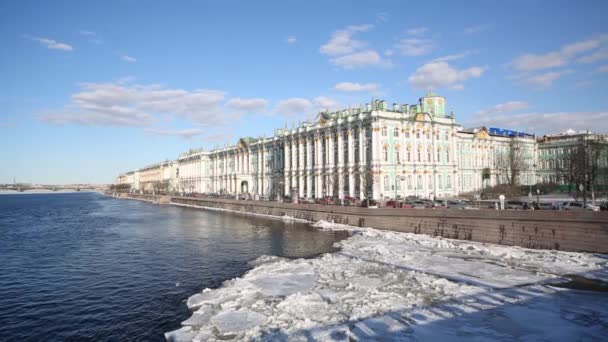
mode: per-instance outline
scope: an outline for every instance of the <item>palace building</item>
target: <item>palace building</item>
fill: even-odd
[[[456,123],[453,113],[446,113],[445,98],[429,92],[414,104],[389,104],[384,101],[376,100],[360,107],[319,113],[313,122],[305,122],[292,129],[277,129],[272,137],[242,138],[235,145],[209,151],[191,150],[180,155],[175,161],[160,163],[120,175],[116,183],[131,185],[132,189],[140,191],[152,189],[155,183],[166,183],[166,191],[182,193],[218,193],[235,195],[244,194],[269,198],[288,196],[301,198],[346,197],[380,199],[413,196],[427,198],[446,198],[477,191],[486,186],[512,182],[525,185],[536,184],[539,180],[537,171],[539,142],[532,134],[494,128],[479,128],[467,129]]]

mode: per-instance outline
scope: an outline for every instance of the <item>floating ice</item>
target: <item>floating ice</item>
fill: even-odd
[[[196,310],[190,318],[182,323],[185,327],[166,334],[168,341],[233,339],[238,340],[342,341],[387,340],[580,340],[603,340],[608,334],[608,296],[600,292],[570,290],[552,286],[573,274],[588,278],[608,279],[607,257],[600,255],[529,249],[439,238],[422,235],[392,232],[320,222],[315,226],[325,229],[347,229],[354,232],[353,236],[338,243],[342,250],[312,259],[291,260],[274,257],[261,257],[252,262],[253,269],[242,277],[225,282],[219,289],[208,289],[189,298],[187,305]]]
[[[266,316],[253,311],[247,310],[246,309],[236,310],[228,309],[230,310],[223,311],[211,318],[211,321],[221,334],[225,334],[238,333],[249,329],[261,324],[266,320]]]

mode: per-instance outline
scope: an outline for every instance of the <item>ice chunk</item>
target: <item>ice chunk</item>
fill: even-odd
[[[403,323],[388,315],[384,315],[378,317],[366,319],[366,320],[356,323],[352,333],[355,338],[360,341],[389,339],[405,332],[408,328],[407,324]]]
[[[193,313],[191,317],[184,321],[182,323],[183,326],[201,326],[207,323],[211,317],[213,313],[213,309],[209,307],[202,307],[202,308]]]
[[[243,332],[263,323],[266,319],[266,316],[250,310],[244,309],[237,310],[230,309],[223,311],[211,318],[211,321],[221,334],[226,334]]]
[[[206,304],[211,305],[218,305],[224,302],[230,301],[239,297],[235,294],[225,294],[213,292],[209,291],[210,292],[205,292],[193,295],[187,301],[187,305],[189,309],[194,309]]]
[[[266,296],[285,296],[299,292],[305,292],[311,290],[315,285],[317,280],[317,276],[313,268],[307,265],[303,265],[299,267],[276,269],[265,274],[259,275],[254,278],[249,280],[251,283],[258,287],[259,291]]]
[[[191,327],[182,327],[182,328],[169,332],[165,333],[164,335],[167,342],[188,342],[192,341],[197,334],[197,332],[193,331],[192,331]]]

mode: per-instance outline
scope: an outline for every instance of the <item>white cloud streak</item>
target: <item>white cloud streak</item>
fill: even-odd
[[[430,39],[420,38],[401,38],[395,46],[395,47],[402,55],[409,56],[419,56],[428,54],[436,48],[436,45],[434,41]]]
[[[481,110],[476,113],[477,116],[484,116],[502,113],[518,111],[529,107],[529,103],[522,101],[509,101],[509,102],[498,104],[489,108]]]
[[[143,131],[148,134],[166,136],[174,136],[189,139],[196,136],[203,134],[203,130],[194,128],[193,129],[171,130],[156,129],[150,128]]]
[[[137,61],[137,59],[133,57],[127,55],[123,55],[122,57],[121,55],[121,59],[124,61],[132,63]]]
[[[73,47],[71,45],[53,40],[48,38],[40,37],[25,36],[25,37],[38,42],[42,45],[49,49],[65,51],[73,51]]]
[[[337,83],[334,87],[335,90],[345,92],[359,92],[366,91],[370,92],[378,90],[379,86],[378,84],[374,83],[360,83],[346,82]]]
[[[373,25],[369,24],[363,25],[352,25],[340,30],[334,32],[328,42],[321,46],[319,51],[323,54],[333,56],[351,53],[363,47],[367,44],[359,40],[353,39],[353,35],[358,32],[366,32],[373,28]]]
[[[226,106],[233,109],[238,111],[249,112],[256,112],[256,111],[260,112],[265,110],[268,104],[268,100],[261,98],[232,98],[226,102]]]
[[[80,91],[72,95],[70,103],[62,109],[48,111],[39,116],[40,121],[52,124],[69,124],[119,126],[141,126],[151,124],[159,115],[169,115],[192,121],[204,126],[211,126],[223,124],[235,118],[234,114],[226,113],[222,106],[225,96],[225,92],[217,90],[201,89],[190,91],[179,89],[169,89],[159,85],[140,85],[117,82],[113,83],[86,83],[80,85]]]
[[[477,66],[461,70],[459,70],[451,66],[446,61],[430,61],[419,68],[407,79],[412,87],[420,89],[434,89],[443,87],[447,87],[456,90],[461,90],[465,88],[462,82],[472,78],[479,78],[487,69],[487,67]]]

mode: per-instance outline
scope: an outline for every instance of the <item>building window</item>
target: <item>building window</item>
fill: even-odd
[[[395,182],[396,184],[396,190],[400,191],[401,189],[401,181],[399,176],[396,176]]]
[[[418,162],[421,162],[421,148],[418,148],[417,152]]]
[[[390,187],[390,178],[387,174],[385,177],[384,175],[384,187],[385,191],[391,190]]]
[[[429,148],[427,148],[427,161],[430,162],[431,162],[431,149]]]
[[[400,163],[401,162],[400,153],[400,149],[397,145],[395,148],[395,155],[396,163]]]
[[[409,130],[406,130],[405,133],[405,137],[408,138],[410,137],[410,133]]]
[[[407,185],[409,190],[413,189],[412,188],[412,184],[411,177],[409,174],[407,177]]]
[[[451,176],[449,175],[447,175],[446,182],[446,189],[450,189],[451,187]]]
[[[432,175],[429,175],[428,178],[428,183],[427,185],[429,189],[432,189],[433,187],[433,179]]]
[[[442,189],[442,176],[440,175],[438,175],[438,188],[441,189]]]
[[[446,149],[446,163],[449,163],[450,161],[450,156],[449,149]]]
[[[440,156],[441,157],[440,151],[438,148],[437,153],[437,160],[435,160],[439,163],[441,160]]]
[[[382,136],[387,136],[387,127],[382,127]]]
[[[417,178],[417,189],[421,189],[423,188],[422,179],[422,175],[418,175]]]
[[[407,160],[409,163],[411,160],[411,152],[409,148],[406,150]]]
[[[384,145],[383,150],[384,161],[388,161],[388,149],[386,145],[385,147]]]
[[[416,138],[419,139],[420,139],[420,132],[418,129],[416,132]]]
[[[399,129],[400,128],[396,127],[394,129],[394,137],[398,137],[399,135]]]

